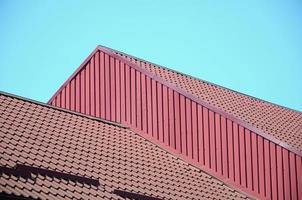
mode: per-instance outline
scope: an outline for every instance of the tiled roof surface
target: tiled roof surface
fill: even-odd
[[[115,189],[141,194],[162,199],[241,199],[246,197],[242,194],[232,189],[220,181],[170,154],[128,129],[100,121],[81,116],[26,100],[0,93],[0,166],[11,168],[18,164],[22,164],[99,180],[100,186],[95,186],[40,174],[32,174],[32,178],[27,179],[6,173],[0,174],[0,192],[33,198],[52,199],[122,199],[111,191]]]
[[[167,81],[174,84],[178,87],[208,103],[252,125],[266,133],[272,135],[278,139],[298,149],[302,150],[302,113],[300,112],[289,109],[258,99],[212,84],[177,72],[148,62],[143,60],[137,59],[119,52],[114,52],[137,64],[149,71],[161,77]]]

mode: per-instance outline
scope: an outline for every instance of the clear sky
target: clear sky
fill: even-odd
[[[201,1],[154,0],[120,1],[108,0],[104,1],[48,0],[39,1],[33,0],[0,0],[0,90],[41,101],[46,102],[98,44],[104,45],[133,55],[238,91],[288,107],[302,111],[302,0],[270,1],[257,0],[247,1]]]

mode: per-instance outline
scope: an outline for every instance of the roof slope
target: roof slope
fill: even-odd
[[[0,93],[0,148],[1,152],[0,163],[1,167],[11,168],[18,164],[36,167],[99,180],[100,186],[85,184],[41,174],[33,174],[32,178],[26,179],[2,172],[0,178],[0,192],[33,198],[48,199],[122,199],[117,195],[112,193],[114,189],[165,199],[237,199],[246,198],[244,195],[230,188],[223,183],[175,157],[126,128],[117,126],[100,120],[93,119],[61,109]]]
[[[278,139],[302,151],[302,114],[301,112],[290,109],[274,104],[225,88],[178,72],[149,62],[126,54],[115,50],[109,49],[112,51],[134,63],[138,64],[143,68],[149,71],[202,100],[209,104],[218,108],[252,125],[266,133],[272,135]]]

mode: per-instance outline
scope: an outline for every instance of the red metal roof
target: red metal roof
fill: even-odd
[[[180,199],[241,199],[247,197],[243,194],[238,192],[199,169],[192,166],[176,157],[135,133],[131,130],[117,124],[54,107],[30,100],[0,93],[0,148],[1,152],[0,163],[1,174],[0,179],[0,192],[38,199],[121,199],[135,195],[139,198]],[[27,169],[27,174],[32,173],[30,177],[24,178]],[[100,185],[95,187],[95,181],[99,181]],[[23,172],[16,169],[23,169]]]
[[[272,134],[266,132],[261,128],[210,102],[211,98],[203,99],[191,91],[196,87],[202,90],[204,86],[197,86],[195,82],[198,81],[206,85],[221,88],[214,91],[207,89],[203,90],[206,96],[213,91],[217,97],[221,94],[216,92],[224,89],[226,93],[235,94],[231,96],[226,95],[223,105],[230,101],[241,101],[236,97],[237,93],[175,72],[171,72],[136,58],[105,47],[97,47],[72,76],[62,86],[51,99],[48,103],[64,108],[96,117],[113,121],[127,125],[130,129],[184,160],[241,190],[257,198],[266,199],[299,199],[302,195],[302,167],[302,154],[301,149]],[[258,100],[257,101],[291,112],[297,112]],[[183,83],[187,88],[181,87],[172,81],[176,79]],[[256,99],[239,94],[254,101]],[[249,108],[253,109],[252,103]]]

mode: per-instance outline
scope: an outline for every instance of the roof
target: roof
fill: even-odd
[[[199,79],[176,71],[141,59],[116,50],[110,49],[113,52],[121,56],[147,70],[155,75],[160,77],[184,91],[221,110],[232,115],[237,118],[261,130],[265,133],[273,136],[279,140],[286,143],[290,146],[302,151],[302,113],[298,111],[281,106],[250,96],[246,95],[224,87]],[[103,48],[109,49],[109,48],[100,46],[99,48],[105,49]]]
[[[188,164],[140,136],[131,130],[119,125],[62,109],[7,94],[0,93],[0,132],[1,136],[0,143],[1,154],[0,161],[0,193],[10,194],[37,199],[121,199],[125,198],[132,199],[218,199],[243,199],[247,197],[199,169]]]
[[[239,190],[259,199],[276,199],[280,197],[298,199],[302,194],[302,183],[299,178],[301,174],[302,151],[298,148],[271,134],[265,132],[254,125],[243,120],[235,115],[207,102],[196,95],[178,86],[174,83],[153,72],[146,69],[147,64],[150,68],[156,68],[155,64],[149,63],[106,47],[98,46],[59,89],[48,102],[49,104],[89,115],[123,124],[136,133],[177,157]],[[194,79],[183,74],[182,81],[186,83],[187,79]],[[238,101],[234,97],[231,101]]]

